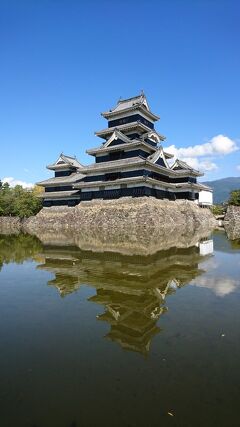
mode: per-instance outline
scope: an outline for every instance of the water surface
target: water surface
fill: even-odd
[[[216,232],[213,236],[187,248],[173,247],[148,256],[127,255],[111,252],[99,253],[81,250],[75,246],[43,244],[36,237],[22,234],[18,236],[0,236],[0,427],[78,427],[205,426],[236,427],[240,425],[240,245],[238,241],[230,242],[223,232]]]

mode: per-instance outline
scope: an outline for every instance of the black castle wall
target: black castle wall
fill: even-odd
[[[136,197],[151,196],[156,198],[161,199],[165,198],[170,200],[183,199],[193,200],[197,198],[194,193],[188,192],[177,193],[173,193],[166,191],[155,189],[150,188],[142,186],[143,187],[127,188],[123,188],[111,190],[89,191],[80,193],[76,199],[72,200],[64,200],[44,201],[43,204],[44,207],[57,206],[73,206],[77,205],[80,201],[88,201],[96,199],[103,199],[107,200],[114,199],[118,199],[122,197],[129,197],[127,196]]]
[[[116,127],[121,125],[139,121],[140,122],[147,126],[151,129],[154,129],[154,124],[149,121],[139,114],[135,114],[130,116],[118,119],[108,121],[108,127]]]

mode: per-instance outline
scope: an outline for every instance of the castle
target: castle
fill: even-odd
[[[87,166],[83,166],[76,158],[61,154],[55,163],[47,166],[47,168],[54,171],[55,177],[36,183],[46,189],[42,195],[44,207],[59,206],[76,206],[79,202],[97,199],[117,199],[121,197],[135,197],[150,196],[160,199],[167,199],[171,200],[182,199],[192,200],[202,206],[212,205],[212,190],[207,186],[197,182],[197,177],[204,175],[191,167],[186,163],[178,159],[170,165],[168,160],[173,158],[173,155],[164,151],[162,145],[165,138],[155,128],[155,123],[159,120],[158,116],[151,111],[145,95],[142,93],[138,96],[127,99],[120,99],[115,107],[101,114],[108,122],[108,126],[104,129],[95,133],[99,137],[103,139],[103,143],[98,147],[87,150],[87,153],[95,158],[95,162]]]

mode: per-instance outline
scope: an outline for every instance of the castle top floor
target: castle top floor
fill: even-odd
[[[150,129],[154,129],[154,123],[160,119],[158,116],[151,112],[150,108],[145,95],[142,92],[141,95],[126,99],[119,99],[116,106],[108,111],[101,113],[103,117],[107,119],[109,128],[114,127],[125,124],[138,121],[142,123]]]

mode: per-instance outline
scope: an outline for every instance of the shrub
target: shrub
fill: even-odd
[[[36,189],[31,190],[22,188],[24,187],[18,185],[13,188],[10,188],[9,184],[5,183],[0,185],[0,216],[18,216],[22,218],[27,217],[34,215],[38,213],[42,206],[41,199],[38,198]]]
[[[240,189],[235,190],[231,191],[230,196],[228,203],[231,205],[240,206]]]

